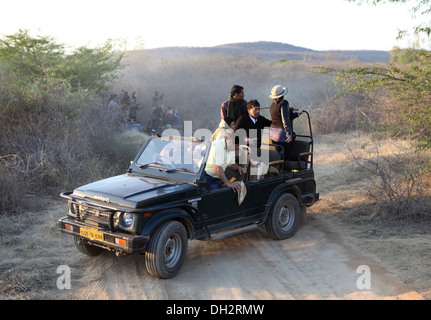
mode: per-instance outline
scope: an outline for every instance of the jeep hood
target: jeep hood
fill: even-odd
[[[183,191],[190,189],[190,185],[185,183],[180,183],[173,181],[161,180],[153,178],[125,174],[94,182],[75,189],[72,195],[93,199],[100,201],[134,208],[138,208],[142,206],[143,202],[150,201],[152,205],[162,201],[163,196],[176,192]],[[160,198],[160,200],[155,202],[156,198]]]

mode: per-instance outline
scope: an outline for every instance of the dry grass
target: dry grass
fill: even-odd
[[[53,292],[59,295],[54,298],[51,294],[56,287],[56,280],[59,275],[56,271],[58,266],[66,264],[72,266],[79,260],[77,252],[71,245],[65,246],[63,242],[67,241],[72,245],[70,237],[65,237],[59,233],[57,226],[57,219],[64,215],[65,209],[63,201],[56,199],[38,199],[39,206],[46,208],[38,212],[24,212],[17,214],[4,215],[0,217],[0,253],[2,257],[0,261],[0,299],[53,299],[61,297],[62,292],[58,289]],[[57,253],[58,247],[68,252]]]
[[[361,206],[368,205],[366,211],[369,218],[378,216],[378,211],[383,209],[387,200],[381,177],[371,171],[363,161],[375,161],[377,147],[379,157],[398,160],[398,171],[404,170],[408,171],[420,167],[420,172],[415,177],[415,184],[410,199],[406,199],[408,205],[421,203],[425,217],[431,206],[429,200],[431,195],[429,187],[431,179],[426,170],[430,166],[431,152],[415,153],[410,141],[387,139],[379,141],[377,146],[369,134],[361,132],[353,132],[346,134],[340,141],[340,135],[330,135],[322,136],[316,139],[315,150],[316,175],[319,190],[324,198],[328,197],[328,201],[322,201],[313,210],[322,212],[342,212],[348,210],[355,210],[362,211]],[[393,172],[391,178],[396,181],[399,177],[398,172]],[[399,183],[398,188],[407,188],[412,186]],[[406,209],[407,213],[412,211],[411,206]],[[384,163],[379,165],[383,167]]]
[[[318,137],[315,146],[315,173],[318,190],[320,194],[320,201],[309,209],[312,218],[316,214],[328,220],[334,228],[340,232],[347,242],[374,257],[387,270],[396,275],[407,285],[417,290],[427,299],[431,299],[431,215],[418,215],[410,216],[419,208],[423,211],[431,212],[431,178],[428,173],[418,179],[418,184],[422,193],[416,195],[412,202],[405,207],[406,212],[402,215],[395,216],[384,199],[380,177],[371,174],[357,163],[350,152],[349,148],[357,155],[365,158],[373,154],[374,147],[370,135],[358,132],[352,132],[345,135],[334,134]],[[379,142],[379,151],[381,156],[394,157],[407,150],[414,155],[409,141],[385,139]],[[419,154],[416,160],[420,163],[429,165],[431,161],[431,152]]]

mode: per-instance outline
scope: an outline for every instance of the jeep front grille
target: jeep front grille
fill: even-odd
[[[90,224],[103,228],[108,228],[112,230],[114,226],[113,219],[115,211],[104,208],[94,206],[90,206],[79,202],[72,203],[72,208],[76,215],[77,220],[85,223]]]

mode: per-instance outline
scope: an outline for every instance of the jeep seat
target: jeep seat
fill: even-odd
[[[250,180],[259,180],[265,177],[273,175],[279,175],[282,163],[282,157],[280,153],[276,150],[270,149],[265,149],[268,153],[268,159],[264,159],[266,155],[264,156],[261,149],[257,149],[257,155],[250,154],[249,179]]]
[[[284,163],[284,170],[300,170],[307,169],[311,163],[310,156],[313,154],[310,151],[311,147],[311,143],[307,141],[299,140],[295,140],[294,144],[289,152],[286,156],[286,160]]]

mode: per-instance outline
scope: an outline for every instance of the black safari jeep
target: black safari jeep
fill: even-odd
[[[204,175],[204,169],[212,143],[184,137],[175,138],[152,137],[146,142],[125,174],[98,181],[61,194],[68,202],[67,216],[58,220],[62,232],[73,235],[75,244],[80,252],[93,256],[106,249],[114,252],[118,255],[144,253],[147,270],[151,275],[163,278],[171,278],[178,273],[185,259],[188,246],[188,239],[218,240],[253,230],[264,225],[271,238],[286,239],[294,235],[302,218],[306,215],[306,208],[318,200],[313,169],[313,140],[310,127],[310,135],[297,136],[296,141],[302,149],[294,161],[282,161],[282,150],[272,150],[275,146],[262,144],[262,153],[268,152],[269,156],[267,163],[255,159],[251,152],[246,154],[247,158],[248,174],[243,180],[242,198],[230,188],[209,191]]]

